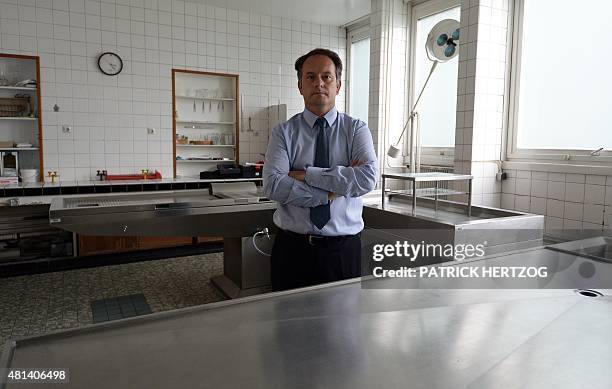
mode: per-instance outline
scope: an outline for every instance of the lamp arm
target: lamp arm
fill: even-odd
[[[410,120],[407,120],[399,137],[398,138],[397,142],[393,145],[396,146],[397,148],[397,146],[400,142],[407,128],[410,123]]]
[[[420,92],[414,105],[413,106],[409,116],[397,141],[394,145],[397,146],[400,142],[408,126],[411,121],[410,119],[415,115],[415,111],[418,104],[432,75],[434,71],[437,66],[438,62],[434,60],[431,68],[427,78]]]
[[[433,61],[433,63],[427,78],[423,86],[411,111],[412,116],[419,102],[432,75],[439,62],[437,61]]]

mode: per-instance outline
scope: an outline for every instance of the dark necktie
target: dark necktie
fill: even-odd
[[[316,143],[316,148],[314,162],[315,167],[329,168],[329,149],[325,129],[327,123],[325,119],[320,116],[316,121],[315,126],[318,130],[318,133]],[[318,206],[310,209],[310,218],[313,223],[318,229],[322,229],[330,219],[330,203]]]

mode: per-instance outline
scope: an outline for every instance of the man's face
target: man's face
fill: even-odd
[[[304,99],[305,107],[312,112],[320,116],[326,113],[335,106],[335,96],[339,93],[341,85],[341,81],[336,79],[336,69],[332,60],[328,57],[324,55],[315,55],[308,58],[303,64],[301,78],[298,82],[298,87],[300,92]]]

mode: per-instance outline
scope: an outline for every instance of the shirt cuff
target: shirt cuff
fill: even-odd
[[[309,185],[318,188],[320,188],[321,180],[323,171],[327,168],[317,167],[311,167],[313,166],[306,168],[305,178],[305,182]]]
[[[314,187],[313,186],[312,194],[315,201],[316,205],[312,206],[315,207],[320,205],[324,205],[329,203],[329,194],[327,191]]]

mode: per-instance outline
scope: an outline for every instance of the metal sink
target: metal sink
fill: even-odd
[[[546,248],[570,254],[607,262],[612,263],[612,238],[603,236],[598,237],[573,241],[548,246]]]

